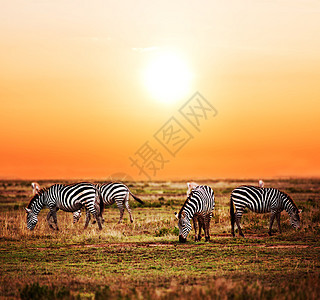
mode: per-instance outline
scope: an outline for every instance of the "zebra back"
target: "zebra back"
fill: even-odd
[[[213,210],[215,205],[214,200],[214,192],[209,186],[201,185],[194,188],[193,189],[185,202],[181,208],[178,215],[178,219],[179,217],[180,219],[183,212],[187,214],[190,219],[192,218],[195,213],[204,214],[211,213]]]
[[[94,214],[97,207],[95,199],[97,191],[96,187],[94,184],[86,182],[77,183],[63,186],[63,187],[60,191],[57,196],[57,207],[65,211],[73,212],[84,206],[87,209]]]
[[[102,199],[105,205],[110,205],[114,203],[118,199],[122,199],[129,193],[129,189],[128,188],[125,184],[121,183],[113,182],[109,182],[111,183],[107,183],[99,185],[98,186]]]

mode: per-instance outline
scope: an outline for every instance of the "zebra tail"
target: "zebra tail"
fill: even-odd
[[[144,203],[141,199],[136,196],[130,191],[129,190],[130,195],[138,202],[142,204],[144,204]]]
[[[233,204],[232,196],[231,194],[230,201],[230,215],[232,228],[233,228],[235,221],[234,205]]]

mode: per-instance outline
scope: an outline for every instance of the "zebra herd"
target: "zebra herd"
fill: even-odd
[[[129,214],[131,223],[133,219],[129,203],[130,194],[139,203],[144,204],[144,202],[133,194],[125,184],[114,182],[103,184],[96,184],[85,182],[67,185],[57,184],[41,189],[37,183],[32,183],[34,195],[25,209],[27,213],[27,228],[33,231],[38,221],[38,215],[42,208],[48,207],[47,222],[52,229],[59,230],[57,222],[57,211],[60,209],[64,211],[73,212],[73,221],[77,222],[81,216],[81,209],[84,208],[86,212],[85,228],[87,228],[92,215],[97,223],[101,231],[104,220],[102,215],[104,210],[105,205],[110,205],[116,203],[120,213],[119,224],[123,219],[124,209],[126,208]],[[287,194],[275,188],[265,188],[261,180],[258,187],[254,186],[241,186],[234,189],[231,194],[230,203],[231,235],[235,237],[234,230],[234,224],[236,223],[240,236],[244,237],[240,224],[241,218],[243,213],[246,208],[256,213],[271,213],[268,234],[271,235],[272,225],[276,217],[279,231],[281,234],[280,221],[280,214],[284,209],[290,217],[290,222],[293,228],[300,229],[300,212],[291,197]],[[179,234],[179,242],[186,242],[187,237],[191,229],[191,218],[193,222],[195,233],[195,241],[200,241],[202,228],[203,228],[206,242],[210,240],[210,222],[215,205],[214,196],[214,192],[209,186],[197,184],[193,182],[187,184],[188,188],[186,200],[178,213],[174,213],[178,220]]]
[[[102,228],[102,224],[104,221],[102,214],[104,209],[104,205],[110,205],[116,203],[120,211],[120,216],[119,223],[122,222],[125,207],[127,209],[130,216],[130,221],[133,222],[132,214],[129,205],[129,194],[137,201],[143,204],[143,201],[131,193],[128,187],[121,183],[95,184],[84,182],[68,185],[56,184],[49,187],[41,189],[37,183],[32,183],[34,195],[25,209],[27,213],[27,228],[33,230],[38,221],[37,217],[43,207],[48,207],[49,209],[47,219],[49,226],[53,229],[59,230],[57,222],[56,212],[60,209],[69,212],[73,212],[73,223],[77,222],[81,216],[81,208],[84,208],[86,212],[86,216],[85,229],[86,229],[90,221],[92,214],[97,221],[100,231]],[[54,227],[51,222],[52,217],[55,227]]]

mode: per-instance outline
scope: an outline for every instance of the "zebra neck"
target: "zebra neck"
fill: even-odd
[[[45,198],[43,194],[42,193],[38,199],[38,201],[34,202],[31,208],[34,214],[37,215],[38,215],[45,205],[46,205],[44,200]]]
[[[293,209],[295,206],[292,201],[287,195],[283,194],[283,202],[285,211],[291,216],[293,213]]]
[[[193,204],[195,203],[188,203],[185,207],[183,211],[185,214],[187,219],[190,220],[194,215],[197,209],[195,205]]]

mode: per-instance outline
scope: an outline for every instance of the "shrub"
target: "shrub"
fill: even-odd
[[[65,287],[57,288],[53,285],[51,288],[46,285],[40,286],[38,282],[35,283],[30,284],[28,284],[20,291],[20,295],[21,299],[31,299],[35,300],[42,299],[73,299],[75,298],[70,295],[70,291],[66,288]]]

